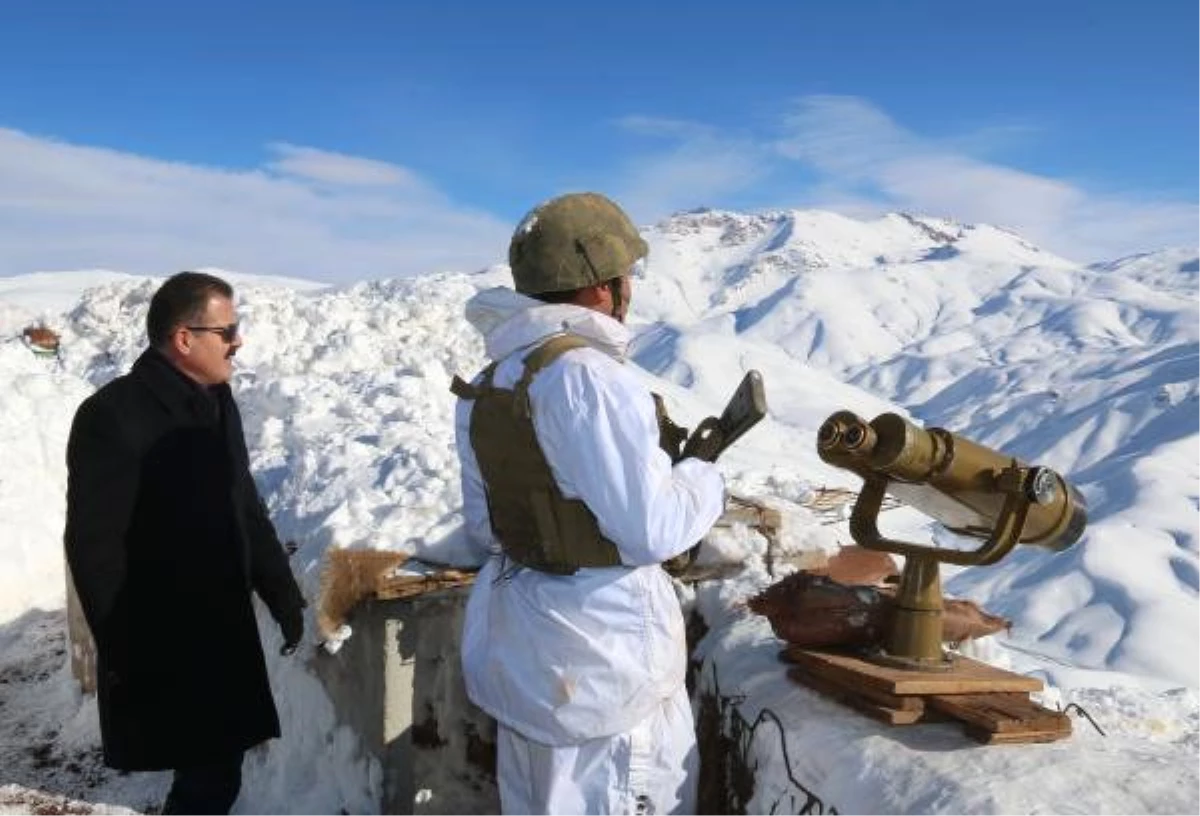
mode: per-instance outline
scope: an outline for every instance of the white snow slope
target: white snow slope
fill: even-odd
[[[731,490],[764,498],[785,512],[785,546],[830,548],[850,540],[844,524],[824,525],[800,504],[818,486],[858,487],[858,480],[817,460],[814,431],[832,411],[847,407],[869,418],[892,409],[1066,474],[1090,501],[1090,525],[1080,544],[1060,554],[1023,546],[997,566],[945,571],[946,588],[1014,621],[1012,632],[975,644],[974,655],[1047,681],[1046,703],[1081,705],[1107,732],[1103,738],[1081,719],[1070,740],[1048,745],[978,747],[951,724],[886,729],[787,681],[768,623],[744,611],[743,600],[771,583],[756,534],[742,537],[752,555],[741,577],[704,584],[689,598],[711,627],[698,649],[703,683],[737,699],[747,720],[768,708],[784,725],[790,772],[778,733],[757,732],[750,749],[760,765],[751,812],[798,807],[789,775],[841,812],[1198,812],[1200,625],[1197,614],[1198,390],[1197,250],[1179,248],[1086,268],[1046,253],[1003,230],[900,214],[865,223],[823,212],[793,211],[754,215],[703,211],[676,216],[647,230],[652,262],[634,292],[635,355],[684,425],[717,411],[746,368],[763,371],[772,415],[722,459]],[[302,545],[293,560],[305,591],[314,596],[321,555],[328,547],[396,548],[445,564],[475,563],[461,532],[449,378],[478,370],[483,345],[462,317],[463,302],[479,288],[508,282],[505,267],[478,274],[363,283],[336,290],[242,279],[238,294],[246,331],[234,387],[245,416],[253,468],[282,535]],[[0,781],[141,809],[153,806],[167,783],[164,775],[117,776],[98,768],[94,701],[80,699],[61,656],[63,451],[74,408],[97,386],[127,369],[142,347],[145,310],[157,281],[126,279],[75,274],[73,280],[44,275],[0,281],[0,397],[0,649]],[[286,737],[251,755],[238,811],[359,812],[372,809],[381,779],[300,659],[269,658]],[[35,358],[19,340],[21,328],[40,319],[63,335],[62,360]],[[899,533],[952,543],[912,510],[889,513]],[[70,756],[78,770],[47,760]]]

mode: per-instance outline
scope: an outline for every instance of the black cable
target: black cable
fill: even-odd
[[[1106,734],[1096,722],[1090,714],[1077,703],[1072,702],[1062,709],[1062,713],[1069,714],[1073,708],[1081,715],[1091,723],[1091,724],[1100,735],[1106,737]]]

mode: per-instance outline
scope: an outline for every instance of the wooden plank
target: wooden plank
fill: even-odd
[[[852,688],[816,674],[810,673],[802,666],[792,666],[788,673],[790,678],[839,699],[846,697],[859,698],[880,707],[897,711],[915,712],[918,716],[925,708],[924,698],[918,695],[900,696],[892,695],[872,689]]]
[[[986,745],[1007,744],[1044,743],[1060,740],[1070,736],[1071,731],[1035,731],[1013,732],[991,732],[975,726],[968,725],[963,729],[967,736],[976,741]]]
[[[475,573],[456,570],[445,570],[440,572],[423,575],[407,575],[386,577],[379,579],[374,595],[379,600],[391,600],[407,598],[444,589],[472,584],[475,578]]]
[[[849,686],[825,675],[814,673],[806,666],[794,665],[789,673],[796,672],[796,676],[803,675],[825,683],[830,683],[873,701],[878,704],[889,708],[911,710],[921,710],[925,708],[923,698],[919,695],[895,695],[881,689],[859,684],[853,684]],[[787,650],[780,652],[780,659],[787,660]]]
[[[921,721],[925,712],[921,697],[908,697],[903,708],[884,705],[835,682],[807,672],[802,667],[794,666],[787,671],[789,678],[859,712],[890,725],[906,725]]]
[[[848,653],[822,649],[812,649],[789,646],[785,650],[785,660],[804,667],[809,671],[853,688],[869,688],[896,695],[930,694],[941,695],[973,694],[992,692],[1025,692],[1040,691],[1043,687],[1042,680],[1005,671],[966,657],[954,656],[953,669],[943,672],[933,672],[904,669],[878,664]]]
[[[777,530],[782,524],[782,512],[778,509],[756,500],[735,494],[729,494],[725,510],[718,520],[718,524],[728,521],[743,521],[747,523],[761,525],[768,528]]]
[[[739,575],[744,568],[744,564],[738,563],[692,564],[675,577],[683,583],[697,583],[702,581],[727,579]]]
[[[713,526],[726,527],[736,524],[743,524],[751,527],[760,525],[777,528],[781,522],[778,511],[770,511],[772,515],[766,516],[763,510],[756,507],[732,505],[728,507],[716,521]]]
[[[1032,701],[1024,694],[991,693],[993,694],[931,695],[926,698],[928,705],[987,732],[999,734],[1060,733],[1069,734],[1071,730],[1071,720],[1063,713],[1046,708]]]

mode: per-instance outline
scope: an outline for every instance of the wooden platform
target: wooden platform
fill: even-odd
[[[1010,672],[961,656],[954,656],[950,671],[930,672],[883,666],[849,652],[788,646],[780,654],[781,659],[793,665],[788,674],[791,679],[879,721],[895,726],[949,719],[963,722],[968,737],[987,744],[1055,741],[1071,735],[1070,717],[1029,700],[1029,692],[1043,689],[1042,681]]]

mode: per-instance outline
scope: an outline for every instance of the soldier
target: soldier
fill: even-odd
[[[106,765],[126,771],[174,769],[174,780],[162,813],[227,813],[239,794],[244,750],[280,733],[250,593],[258,592],[283,631],[285,653],[294,650],[303,632],[303,599],[250,474],[240,416],[229,385],[233,357],[242,344],[230,285],[204,273],[184,272],[169,278],[151,299],[147,321],[149,345],[128,372],[83,401],[74,418],[67,449],[68,481],[65,545],[70,571],[97,646],[99,716]]]
[[[582,192],[554,198],[531,211],[516,228],[508,252],[516,291],[500,288],[480,292],[467,306],[467,317],[483,334],[491,364],[469,385],[456,378],[456,427],[468,534],[491,554],[474,585],[467,609],[462,654],[468,696],[499,722],[497,764],[502,810],[507,813],[693,813],[698,754],[685,677],[687,658],[683,617],[670,579],[660,565],[686,551],[706,533],[722,511],[724,483],[715,465],[697,458],[675,459],[659,447],[660,429],[652,395],[624,359],[631,334],[623,323],[631,298],[631,274],[648,253],[647,245],[623,211],[605,196]]]

